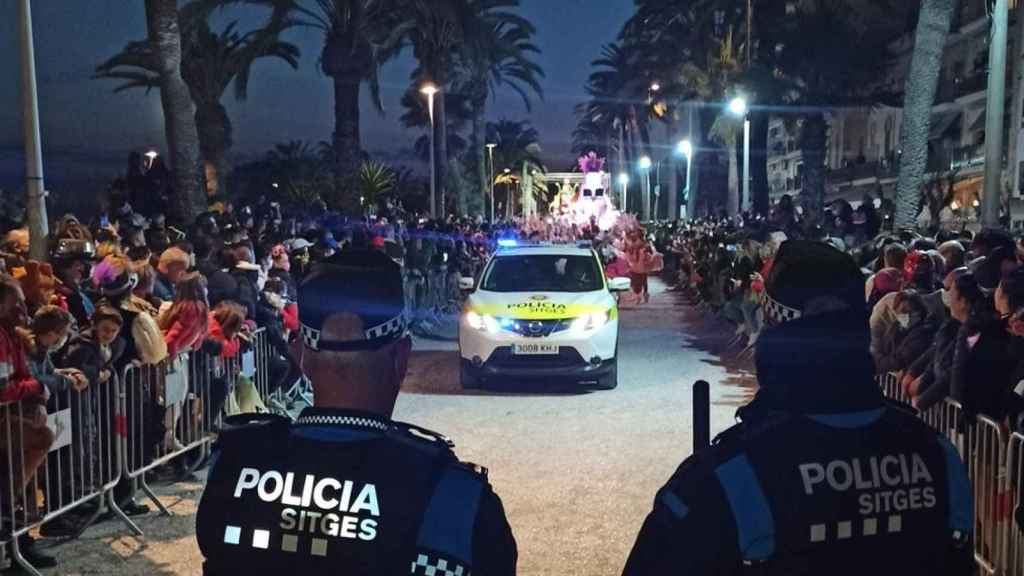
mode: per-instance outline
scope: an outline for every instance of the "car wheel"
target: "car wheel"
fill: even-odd
[[[599,378],[595,388],[601,390],[609,390],[614,389],[618,386],[617,371],[617,357],[613,362],[611,369],[604,375]]]
[[[482,383],[481,378],[473,372],[473,371],[464,361],[461,366],[460,375],[460,380],[461,388],[465,390],[478,389],[481,387]]]

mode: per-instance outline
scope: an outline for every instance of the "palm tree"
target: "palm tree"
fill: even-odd
[[[486,158],[483,139],[486,131],[486,109],[488,97],[494,95],[499,86],[507,86],[520,95],[527,110],[531,109],[530,92],[543,98],[543,91],[538,80],[544,76],[542,68],[530,59],[530,55],[540,53],[539,49],[529,41],[536,30],[530,22],[520,17],[504,12],[491,12],[471,21],[475,25],[468,27],[466,40],[460,53],[457,72],[461,77],[457,90],[467,93],[472,113],[471,132],[469,142],[471,157],[475,167],[477,190],[474,199],[481,200],[486,193],[488,176]],[[460,212],[468,212],[468,199],[460,198]],[[473,2],[477,10],[485,5],[480,2]],[[482,207],[482,202],[472,202]]]
[[[337,200],[329,197],[334,190],[332,185],[331,166],[329,162],[324,162],[324,157],[319,148],[299,140],[293,140],[288,142],[278,144],[266,154],[266,158],[277,190],[284,195],[284,199],[293,205],[305,207],[318,200]]]
[[[526,121],[501,120],[496,123],[488,123],[487,128],[488,141],[496,144],[494,155],[495,184],[506,184],[507,193],[506,209],[510,214],[514,213],[511,182],[520,182],[522,175],[532,173],[533,171],[544,172],[545,168],[540,156],[539,133]]]
[[[953,0],[922,0],[909,72],[906,78],[900,163],[897,189],[895,223],[896,228],[914,228],[920,206],[928,153],[927,148],[933,104],[936,96],[946,40],[958,1]]]
[[[289,17],[292,0],[265,0],[273,6],[273,12],[264,27],[243,34],[236,31],[236,23],[231,23],[219,34],[209,29],[208,20],[215,8],[226,3],[207,0],[194,0],[179,10],[179,19],[182,24],[183,52],[181,70],[195,107],[195,119],[205,171],[207,196],[212,196],[225,189],[223,183],[227,170],[227,154],[232,145],[232,124],[221,101],[224,93],[233,82],[235,100],[245,101],[252,65],[260,58],[268,57],[283,60],[294,69],[298,67],[299,49],[292,44],[279,40],[279,34],[294,23]],[[160,87],[154,55],[149,42],[131,42],[122,51],[97,67],[95,77],[123,80],[114,92],[135,88],[150,89]]]
[[[182,46],[176,0],[145,0],[148,36],[148,41],[154,52],[154,60],[158,73],[162,106],[165,120],[165,130],[174,177],[174,186],[178,215],[184,222],[189,222],[206,209],[207,203],[201,184],[199,168],[200,154],[197,130],[192,117],[192,105],[187,87],[181,76]]]
[[[401,48],[401,24],[405,17],[397,0],[313,0],[314,9],[303,9],[302,13],[310,19],[309,24],[324,33],[324,44],[320,61],[322,71],[333,80],[334,90],[335,128],[333,135],[333,147],[335,151],[335,172],[345,188],[350,187],[363,159],[360,126],[360,94],[363,83],[367,84],[375,107],[380,113],[384,110],[380,92],[379,72],[382,65],[397,55]],[[354,208],[356,198],[348,193],[345,207]]]
[[[395,189],[396,177],[394,170],[382,163],[368,160],[361,165],[357,182],[357,190],[360,196],[360,203],[365,211],[373,212],[374,207]]]

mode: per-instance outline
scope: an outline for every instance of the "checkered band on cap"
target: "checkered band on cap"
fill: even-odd
[[[761,292],[761,304],[766,319],[775,324],[779,324],[799,319],[803,313],[798,309],[787,306],[770,297],[766,290]]]
[[[411,565],[411,574],[421,576],[470,576],[471,572],[460,563],[446,558],[420,553],[417,558]]]
[[[399,315],[381,324],[369,328],[364,331],[366,340],[381,340],[400,336],[405,330],[405,320],[404,315]],[[321,331],[304,324],[301,324],[300,330],[304,345],[311,350],[320,350]]]

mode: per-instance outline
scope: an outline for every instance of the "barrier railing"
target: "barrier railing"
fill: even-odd
[[[76,529],[65,537],[74,538],[81,534],[101,513],[105,497],[109,506],[113,503],[112,490],[121,478],[122,462],[122,437],[116,432],[123,406],[116,375],[110,375],[106,381],[94,384],[82,391],[68,390],[53,395],[46,404],[23,401],[0,405],[0,448],[3,452],[1,463],[6,468],[0,478],[2,489],[0,500],[3,541],[10,544],[11,557],[29,574],[40,574],[24,557],[20,545],[22,535],[80,507],[84,513],[78,516]],[[114,510],[132,531],[141,534],[136,525],[119,510]]]
[[[223,401],[232,389],[240,368],[239,356],[227,358],[215,357],[203,352],[193,352],[180,355],[162,364],[127,367],[123,378],[126,397],[126,426],[124,476],[137,482],[138,486],[164,515],[171,514],[148,485],[146,473],[188,453],[193,453],[193,458],[186,469],[189,473],[206,458],[215,427],[218,423]]]
[[[1007,576],[1024,576],[1024,435],[1015,432],[1010,439],[1007,462],[1008,484],[1012,498],[1010,512],[1016,514],[1016,520],[1009,521],[1006,555]]]
[[[1013,511],[1024,502],[1024,436],[1016,433],[1009,437],[1004,425],[987,416],[966,414],[959,402],[947,398],[944,402],[920,414],[920,418],[933,429],[946,436],[957,448],[968,469],[973,488],[975,521],[974,552],[976,562],[982,573],[994,575],[1024,576],[1024,530],[1013,521]],[[885,397],[902,402],[909,401],[895,374],[878,375],[878,381]]]

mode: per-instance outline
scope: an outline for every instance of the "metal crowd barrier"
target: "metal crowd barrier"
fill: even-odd
[[[944,402],[919,415],[923,421],[953,442],[967,466],[974,493],[975,530],[974,545],[975,559],[981,573],[993,575],[1024,576],[1024,530],[1014,522],[1013,511],[1024,503],[1024,436],[1018,433],[1010,437],[1002,424],[985,415],[972,416],[965,413],[960,402],[947,398]],[[878,375],[879,384],[887,398],[904,402],[909,401],[895,374]]]
[[[186,469],[190,473],[208,456],[209,445],[220,418],[220,409],[240,370],[239,356],[228,358],[215,357],[203,352],[191,352],[156,365],[130,366],[125,369],[124,380],[127,436],[125,442],[124,478],[133,479],[164,516],[170,514],[149,486],[146,477],[147,473],[188,453],[194,456]]]
[[[140,534],[135,524],[113,505],[112,489],[120,481],[122,468],[122,437],[117,433],[123,406],[117,375],[113,373],[106,382],[94,384],[81,392],[70,390],[53,395],[49,401],[49,411],[44,405],[27,402],[16,402],[0,405],[0,463],[5,469],[0,477],[0,516],[2,520],[2,542],[10,544],[11,558],[27,572],[35,576],[40,574],[24,557],[20,548],[20,536],[89,503],[95,504],[82,510],[76,531],[69,538],[76,538],[100,515],[105,500],[131,530]]]

